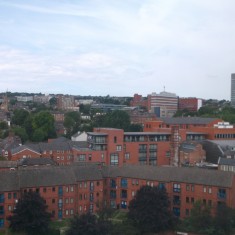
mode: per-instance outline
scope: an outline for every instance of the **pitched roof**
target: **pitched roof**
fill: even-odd
[[[234,173],[230,172],[193,168],[162,167],[135,165],[128,165],[121,167],[105,167],[101,168],[95,164],[89,164],[79,165],[75,164],[71,166],[55,166],[44,168],[33,169],[31,168],[21,169],[14,171],[4,171],[0,172],[0,191],[8,191],[19,190],[20,188],[24,188],[46,186],[52,186],[76,184],[77,181],[94,180],[99,180],[108,177],[125,177],[138,179],[155,180],[162,182],[182,182],[192,184],[208,185],[222,187],[231,187],[234,179]]]
[[[181,182],[193,184],[210,185],[222,187],[231,187],[234,175],[232,172],[227,172],[205,169],[198,168],[176,167],[159,167],[153,166],[131,165],[127,165],[120,168],[116,167],[107,167],[104,171],[104,177],[127,177],[141,179],[162,181],[163,182]]]
[[[57,165],[57,163],[50,158],[26,158],[21,160],[20,159],[19,164],[20,166],[24,166],[24,165],[28,166],[43,165]]]
[[[235,159],[222,158],[220,157],[218,161],[218,165],[222,165],[235,166]]]
[[[0,161],[0,168],[13,168],[17,167],[17,162],[15,161],[9,161],[5,160],[7,161]]]

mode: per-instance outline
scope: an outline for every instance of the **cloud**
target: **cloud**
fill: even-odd
[[[43,0],[25,1],[0,1],[0,86],[5,91],[6,77],[8,81],[8,88],[38,90],[64,91],[76,93],[83,92],[83,94],[95,93],[99,94],[131,95],[136,92],[147,95],[154,91],[160,92],[165,84],[168,91],[173,92],[180,96],[195,96],[211,98],[215,97],[229,99],[230,85],[230,74],[234,72],[235,50],[234,42],[235,38],[235,16],[233,12],[235,4],[232,0],[226,0],[222,2],[218,0],[190,0],[169,0],[165,1],[155,0],[134,0],[118,1],[114,0],[106,1],[102,0],[72,1],[63,0],[47,1]],[[208,74],[216,75],[213,79]]]

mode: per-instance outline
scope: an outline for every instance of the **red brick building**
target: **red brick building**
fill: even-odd
[[[223,203],[232,208],[235,208],[235,180],[233,172],[218,171],[194,168],[160,167],[133,165],[126,165],[121,167],[109,166],[103,167],[93,164],[85,165],[63,166],[56,166],[44,168],[26,169],[20,169],[13,171],[4,171],[0,172],[0,229],[8,226],[7,218],[11,213],[23,193],[27,191],[36,191],[45,199],[49,211],[55,220],[72,217],[75,214],[79,214],[90,211],[91,213],[96,211],[103,203],[113,208],[128,209],[129,202],[135,195],[137,190],[144,185],[156,186],[166,189],[170,200],[171,209],[175,215],[184,218],[189,216],[194,203],[199,200],[215,209],[218,204]]]
[[[181,110],[187,109],[188,111],[197,112],[200,107],[201,109],[202,105],[202,99],[196,98],[179,98],[179,105],[178,109]]]

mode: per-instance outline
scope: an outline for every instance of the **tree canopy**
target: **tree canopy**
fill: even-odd
[[[169,202],[168,197],[165,189],[159,189],[158,187],[144,186],[143,185],[137,193],[134,199],[130,201],[128,217],[140,231],[142,234],[147,233],[157,233],[165,230],[172,229],[174,224],[175,220],[171,212],[170,213]]]
[[[67,230],[66,235],[98,235],[103,234],[101,235],[106,235],[111,234],[108,232],[112,230],[112,225],[110,221],[102,219],[100,219],[96,216],[92,214],[88,213],[87,214],[77,215],[73,218],[71,220],[70,228]]]
[[[31,234],[37,235],[44,234],[48,229],[49,224],[50,220],[50,215],[46,210],[47,207],[44,200],[38,193],[34,192],[28,192],[23,195],[22,199],[19,199],[19,200],[14,211],[13,210],[13,215],[8,218],[10,222],[10,227],[13,231],[20,232],[24,232],[28,235],[33,235]]]

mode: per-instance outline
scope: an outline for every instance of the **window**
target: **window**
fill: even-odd
[[[204,186],[203,188],[203,192],[206,193],[207,192],[207,188]]]
[[[0,219],[0,228],[4,227],[4,219]]]
[[[65,200],[66,205],[67,204],[69,203],[69,199],[67,197]]]
[[[116,188],[116,180],[115,179],[111,179],[110,182],[110,187],[112,188]]]
[[[8,193],[8,199],[11,199],[12,198],[12,194],[10,193]]]
[[[192,196],[191,201],[192,205],[194,202],[194,198]]]
[[[159,183],[158,188],[161,189],[165,189],[165,184],[163,183]]]
[[[186,185],[186,191],[189,191],[190,190],[190,186],[188,185]]]
[[[16,199],[17,197],[17,193],[13,193],[13,198]]]
[[[203,199],[203,205],[206,205],[206,199]]]
[[[180,192],[181,191],[180,184],[174,183],[173,186],[173,192]]]
[[[90,193],[90,201],[93,201],[94,200],[94,196],[93,193]]]
[[[4,193],[0,194],[0,203],[3,203],[4,201],[4,194],[2,194]]]
[[[79,210],[81,213],[82,209],[82,206],[79,206]]]
[[[194,185],[191,185],[191,191],[194,192]]]
[[[87,188],[87,182],[84,182],[84,188]]]
[[[70,191],[73,192],[74,191],[74,187],[72,186],[70,186]]]
[[[8,205],[8,211],[12,211],[12,206],[10,205]]]
[[[218,198],[221,199],[225,199],[226,197],[226,190],[224,189],[219,189],[218,192]]]
[[[43,192],[46,193],[47,189],[48,188],[43,188]]]
[[[119,163],[119,158],[117,153],[114,153],[110,155],[110,165],[112,166],[120,164]]]
[[[189,197],[186,197],[186,203],[189,203]]]
[[[86,155],[84,154],[80,154],[78,157],[78,161],[85,161],[86,159]]]
[[[89,211],[91,213],[93,213],[93,208],[94,208],[93,204],[90,204]]]
[[[125,157],[124,155],[125,159],[125,160],[129,160],[130,158],[130,153],[125,153]]]
[[[121,207],[122,209],[126,209],[127,207],[127,202],[125,201],[121,201]]]
[[[52,191],[55,192],[55,187],[54,188],[53,186]]]
[[[110,198],[112,199],[116,199],[116,190],[110,190]]]
[[[100,184],[99,180],[98,182],[97,180],[96,185],[99,186]]]
[[[55,203],[55,199],[52,199],[52,203],[54,204]]]
[[[212,204],[212,200],[208,200],[208,206],[210,206],[211,208]]]
[[[79,188],[82,188],[82,182],[79,183]]]
[[[173,214],[178,217],[180,216],[180,208],[176,207],[173,207]]]
[[[74,214],[74,210],[72,209],[70,209],[70,215],[73,215]]]
[[[92,159],[92,155],[90,153],[88,156],[88,160],[91,161]]]
[[[121,187],[126,188],[128,183],[127,184],[127,179],[126,178],[122,178],[121,181]]]
[[[121,190],[121,198],[127,198],[127,190]]]
[[[114,143],[117,143],[117,138],[118,137],[114,136]]]
[[[66,192],[69,192],[69,187],[66,187]]]
[[[90,182],[90,190],[93,191],[94,189],[94,182]]]
[[[208,189],[208,193],[211,194],[212,192],[212,188],[210,186]]]
[[[116,147],[116,151],[121,151],[122,150],[122,146],[121,145],[117,145]]]
[[[132,191],[132,197],[136,196],[135,195],[135,191]]]
[[[69,210],[66,209],[65,212],[66,216],[67,215],[69,214]]]

